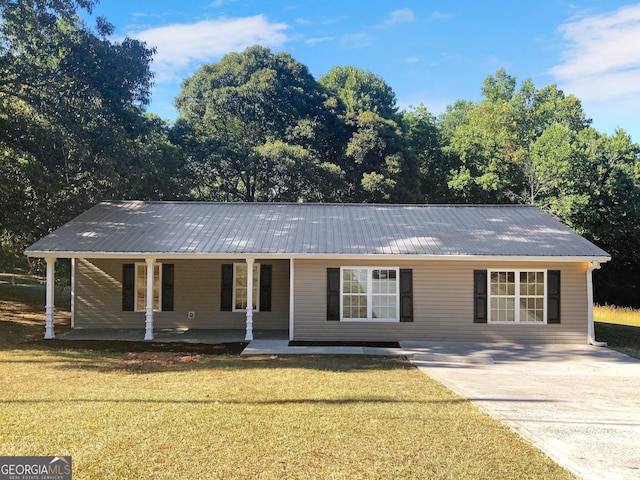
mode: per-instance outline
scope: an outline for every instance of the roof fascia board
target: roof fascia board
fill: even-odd
[[[538,262],[542,261],[555,262],[587,262],[596,261],[602,263],[608,262],[612,258],[608,256],[513,256],[485,255],[438,255],[416,254],[323,254],[309,253],[305,254],[269,253],[241,253],[219,254],[185,253],[131,252],[122,253],[104,252],[79,252],[32,251],[26,252],[28,257],[37,258],[53,257],[60,258],[127,259],[152,258],[157,260],[180,259],[196,259],[207,260],[256,258],[265,259],[321,259],[360,260],[365,259],[373,261],[380,260],[414,260],[455,261]]]

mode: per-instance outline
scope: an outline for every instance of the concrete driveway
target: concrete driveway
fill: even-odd
[[[548,345],[544,346],[474,344],[466,343],[419,343],[403,342],[402,346],[413,351],[410,360],[425,373],[476,404],[492,416],[509,425],[563,466],[585,479],[640,479],[640,361],[606,348],[583,346]]]

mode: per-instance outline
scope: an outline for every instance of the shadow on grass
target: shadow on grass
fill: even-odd
[[[135,404],[183,404],[206,405],[281,405],[285,404],[298,405],[339,405],[362,404],[412,404],[421,405],[426,403],[431,404],[443,404],[468,403],[464,398],[440,399],[427,399],[413,400],[379,397],[373,398],[342,398],[332,399],[314,398],[259,400],[220,400],[213,398],[204,400],[196,399],[191,400],[177,399],[97,399],[93,398],[53,399],[16,399],[0,401],[0,404],[58,404],[62,402],[81,403],[89,403],[120,404],[126,403]]]
[[[411,369],[415,368],[404,358],[341,355],[329,356],[263,356],[239,357],[248,342],[237,342],[214,344],[167,342],[146,342],[98,340],[46,340],[42,338],[43,328],[40,324],[0,321],[0,365],[45,363],[48,367],[64,371],[76,371],[84,369],[104,373],[147,374],[187,370],[230,369],[264,369],[297,368],[340,372],[378,370]],[[16,355],[1,355],[1,351],[13,351]]]
[[[336,372],[354,373],[366,371],[383,371],[416,369],[403,357],[385,357],[348,355],[260,356],[242,357],[236,354],[228,354],[229,350],[238,348],[236,344],[214,345],[205,345],[206,353],[198,353],[190,349],[194,344],[185,344],[182,349],[169,345],[171,351],[145,351],[135,352],[135,346],[124,352],[88,349],[24,348],[19,349],[20,357],[8,360],[0,359],[0,364],[23,363],[44,363],[50,368],[66,371],[88,370],[102,373],[151,374],[165,372],[208,370],[266,370],[297,369]],[[142,344],[141,351],[148,345]],[[136,342],[125,342],[130,345]]]
[[[595,329],[596,337],[599,341],[603,341],[607,342],[609,347],[613,349],[635,358],[640,359],[640,327],[605,323],[599,322],[595,322]]]

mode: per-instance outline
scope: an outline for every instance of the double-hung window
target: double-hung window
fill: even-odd
[[[247,307],[247,294],[248,274],[247,263],[235,263],[233,266],[233,311],[245,311]],[[253,280],[252,293],[253,299],[252,303],[253,311],[259,311],[260,301],[259,303],[260,281],[260,264],[254,262],[253,267]]]
[[[399,321],[400,312],[399,291],[399,268],[342,267],[340,292],[341,306],[341,320],[348,321]]]
[[[489,323],[547,323],[546,292],[546,270],[490,270],[488,277],[489,307]]]
[[[147,267],[146,263],[135,263],[135,291],[136,295],[135,306],[135,311],[146,311],[147,285]],[[161,311],[162,264],[156,262],[153,267],[153,310],[157,312]]]

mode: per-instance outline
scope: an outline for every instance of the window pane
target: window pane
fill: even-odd
[[[544,322],[544,298],[523,298],[520,302],[520,322]]]
[[[515,321],[515,294],[516,296],[515,272],[501,271],[499,272],[491,272],[490,291],[491,321],[508,322]]]
[[[362,295],[345,295],[343,299],[343,318],[360,319],[367,318],[367,297]]]
[[[396,315],[396,299],[395,295],[381,295],[373,297],[372,302],[372,314],[373,318],[390,319],[395,319]]]
[[[490,289],[491,295],[515,295],[515,281],[514,272],[492,272],[491,275]]]
[[[394,269],[374,269],[372,272],[372,318],[396,320],[397,311],[396,307],[397,301],[397,271]]]
[[[357,269],[343,269],[343,293],[367,293],[367,270]]]
[[[490,302],[491,312],[491,321],[500,321],[504,322],[509,321],[515,321],[515,308],[514,310],[515,300],[512,298],[500,298],[492,297]]]
[[[511,298],[507,298],[509,299],[506,299],[505,320],[511,322],[515,321],[515,299]]]
[[[135,268],[136,274],[136,285],[135,289],[136,293],[136,310],[141,311],[146,310],[147,274],[146,276],[147,268],[146,264],[136,264]],[[153,271],[154,271],[153,288],[153,309],[156,311],[160,311],[161,274],[161,264],[154,264]]]
[[[234,295],[235,297],[234,310],[243,310],[247,308],[247,292],[248,276],[247,263],[234,264]],[[259,278],[259,264],[253,263],[253,285],[252,292],[253,298],[252,305],[253,309],[257,309],[258,304]]]
[[[521,272],[520,275],[520,321],[523,322],[544,322],[544,280],[545,276],[544,272]]]

